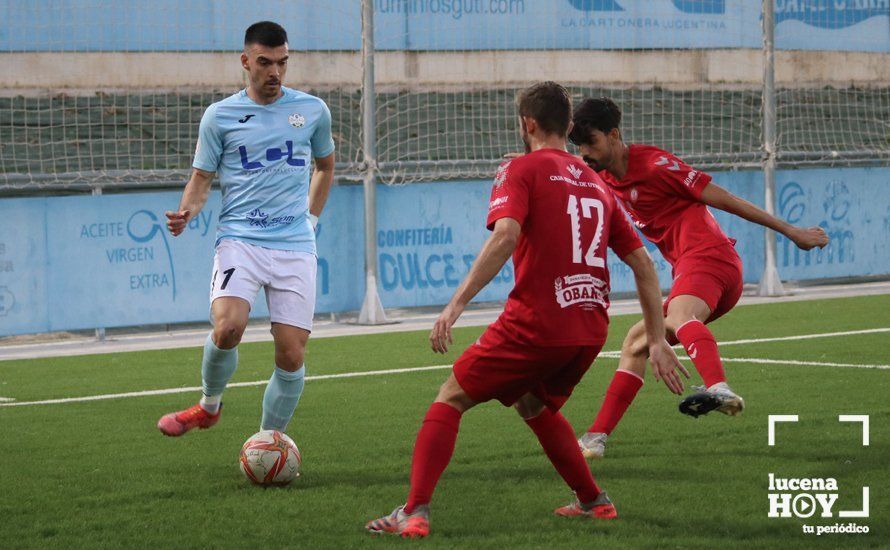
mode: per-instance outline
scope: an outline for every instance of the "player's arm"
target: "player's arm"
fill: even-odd
[[[315,170],[311,178],[308,201],[308,215],[313,227],[315,227],[327,201],[333,180],[335,164],[335,145],[332,132],[332,117],[329,109],[325,103],[319,99],[321,110],[317,125],[310,140],[312,153],[315,161]]]
[[[310,183],[308,203],[310,220],[312,221],[313,227],[317,224],[318,218],[321,214],[328,199],[331,187],[333,182],[335,163],[335,152],[323,157],[314,159],[315,167]]]
[[[821,227],[800,228],[788,223],[772,215],[755,205],[734,195],[721,187],[711,182],[702,189],[700,200],[707,205],[730,213],[752,222],[774,230],[784,235],[803,250],[809,250],[815,247],[823,247],[828,244],[829,238]]]
[[[453,343],[451,328],[461,314],[468,303],[496,276],[515,250],[519,239],[521,228],[520,223],[513,218],[503,217],[496,221],[492,233],[484,244],[469,273],[460,285],[434,325],[429,338],[433,352],[447,353],[448,344]]]
[[[167,227],[173,236],[177,236],[183,232],[189,221],[201,211],[208,198],[215,173],[193,168],[191,176],[185,188],[177,212],[169,211],[165,212],[167,219]]]
[[[644,247],[640,247],[621,258],[633,271],[639,299],[641,306],[646,330],[650,361],[655,379],[664,381],[668,389],[678,395],[682,395],[684,389],[683,382],[676,371],[680,371],[689,379],[689,373],[679,361],[675,353],[665,340],[665,331],[660,288],[657,274],[653,261]]]

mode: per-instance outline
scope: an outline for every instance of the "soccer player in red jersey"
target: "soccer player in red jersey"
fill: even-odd
[[[415,443],[407,502],[388,515],[365,525],[370,532],[399,534],[404,537],[423,537],[429,533],[429,504],[437,482],[452,457],[462,414],[479,403],[496,399],[506,406],[514,406],[537,437],[551,463],[576,495],[578,500],[556,510],[556,515],[611,519],[618,515],[605,492],[598,487],[578,447],[572,427],[559,411],[597,355],[607,336],[609,279],[605,252],[608,245],[634,272],[646,324],[647,348],[656,378],[661,378],[674,393],[682,394],[683,385],[677,371],[683,369],[665,338],[658,281],[651,259],[612,194],[596,174],[566,150],[567,132],[571,123],[571,99],[566,89],[549,81],[525,89],[518,98],[520,132],[529,154],[503,164],[497,172],[490,200],[487,226],[492,232],[468,274],[436,322],[429,337],[433,351],[445,353],[451,341],[451,328],[469,302],[499,271],[512,254],[516,278],[502,314],[458,360],[426,414]]]
[[[624,143],[620,130],[621,110],[609,97],[583,100],[574,113],[570,140],[579,147],[585,162],[598,173],[616,195],[644,236],[656,245],[673,268],[673,285],[664,306],[668,342],[682,344],[704,383],[697,393],[681,402],[680,411],[695,417],[713,410],[735,416],[744,409],[744,401],[728,387],[714,336],[705,325],[727,313],[739,300],[743,285],[741,260],[734,248],[735,241],[726,236],[707,207],[711,206],[780,232],[805,251],[828,244],[826,233],[820,227],[802,228],[793,226],[714,184],[710,175],[692,168],[670,153],[653,146]],[[648,352],[645,328],[642,322],[631,328],[623,343],[619,365],[594,423],[579,441],[586,457],[595,459],[603,455],[606,437],[611,433],[642,386]]]

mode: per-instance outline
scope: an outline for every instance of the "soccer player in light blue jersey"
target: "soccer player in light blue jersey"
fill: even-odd
[[[191,178],[186,186],[177,212],[166,212],[168,229],[175,236],[181,234],[206,203],[215,173],[219,173],[222,195],[210,295],[213,329],[205,341],[202,368],[203,395],[199,403],[187,409],[164,415],[157,426],[167,436],[179,436],[194,428],[207,429],[220,418],[222,394],[239,361],[237,348],[247,324],[250,309],[261,286],[265,289],[275,347],[275,366],[263,399],[261,429],[285,431],[300,398],[305,378],[304,351],[311,331],[315,304],[317,260],[314,229],[328,197],[335,165],[330,112],[322,99],[282,86],[288,64],[287,32],[276,23],[265,21],[252,24],[246,31],[241,63],[249,76],[248,88],[210,106],[202,117]]]

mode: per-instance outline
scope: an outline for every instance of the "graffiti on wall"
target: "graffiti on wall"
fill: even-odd
[[[811,187],[806,190],[802,185],[794,181],[786,183],[780,190],[778,198],[778,209],[781,217],[792,224],[809,226],[817,225],[823,228],[831,239],[828,247],[807,252],[798,249],[793,242],[781,235],[777,236],[782,259],[781,266],[803,266],[853,263],[855,259],[855,236],[852,226],[851,192],[844,180],[834,180],[816,190]],[[821,193],[821,200],[816,200],[812,197],[813,193]],[[818,210],[813,206],[822,206]]]

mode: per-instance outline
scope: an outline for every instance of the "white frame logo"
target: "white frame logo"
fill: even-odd
[[[769,502],[768,518],[799,518],[806,519],[811,517],[830,518],[835,517],[833,509],[838,499],[838,484],[834,478],[781,478],[769,472],[768,498]],[[869,527],[850,523],[830,525],[803,525],[803,532],[818,535],[832,533],[868,533]],[[768,415],[768,446],[776,447],[777,423],[799,423],[799,415]],[[857,510],[839,510],[836,515],[840,518],[869,518],[869,486],[862,486],[862,507]],[[868,415],[838,415],[838,423],[860,423],[862,427],[862,446],[869,446],[870,442],[869,434],[870,424]]]

